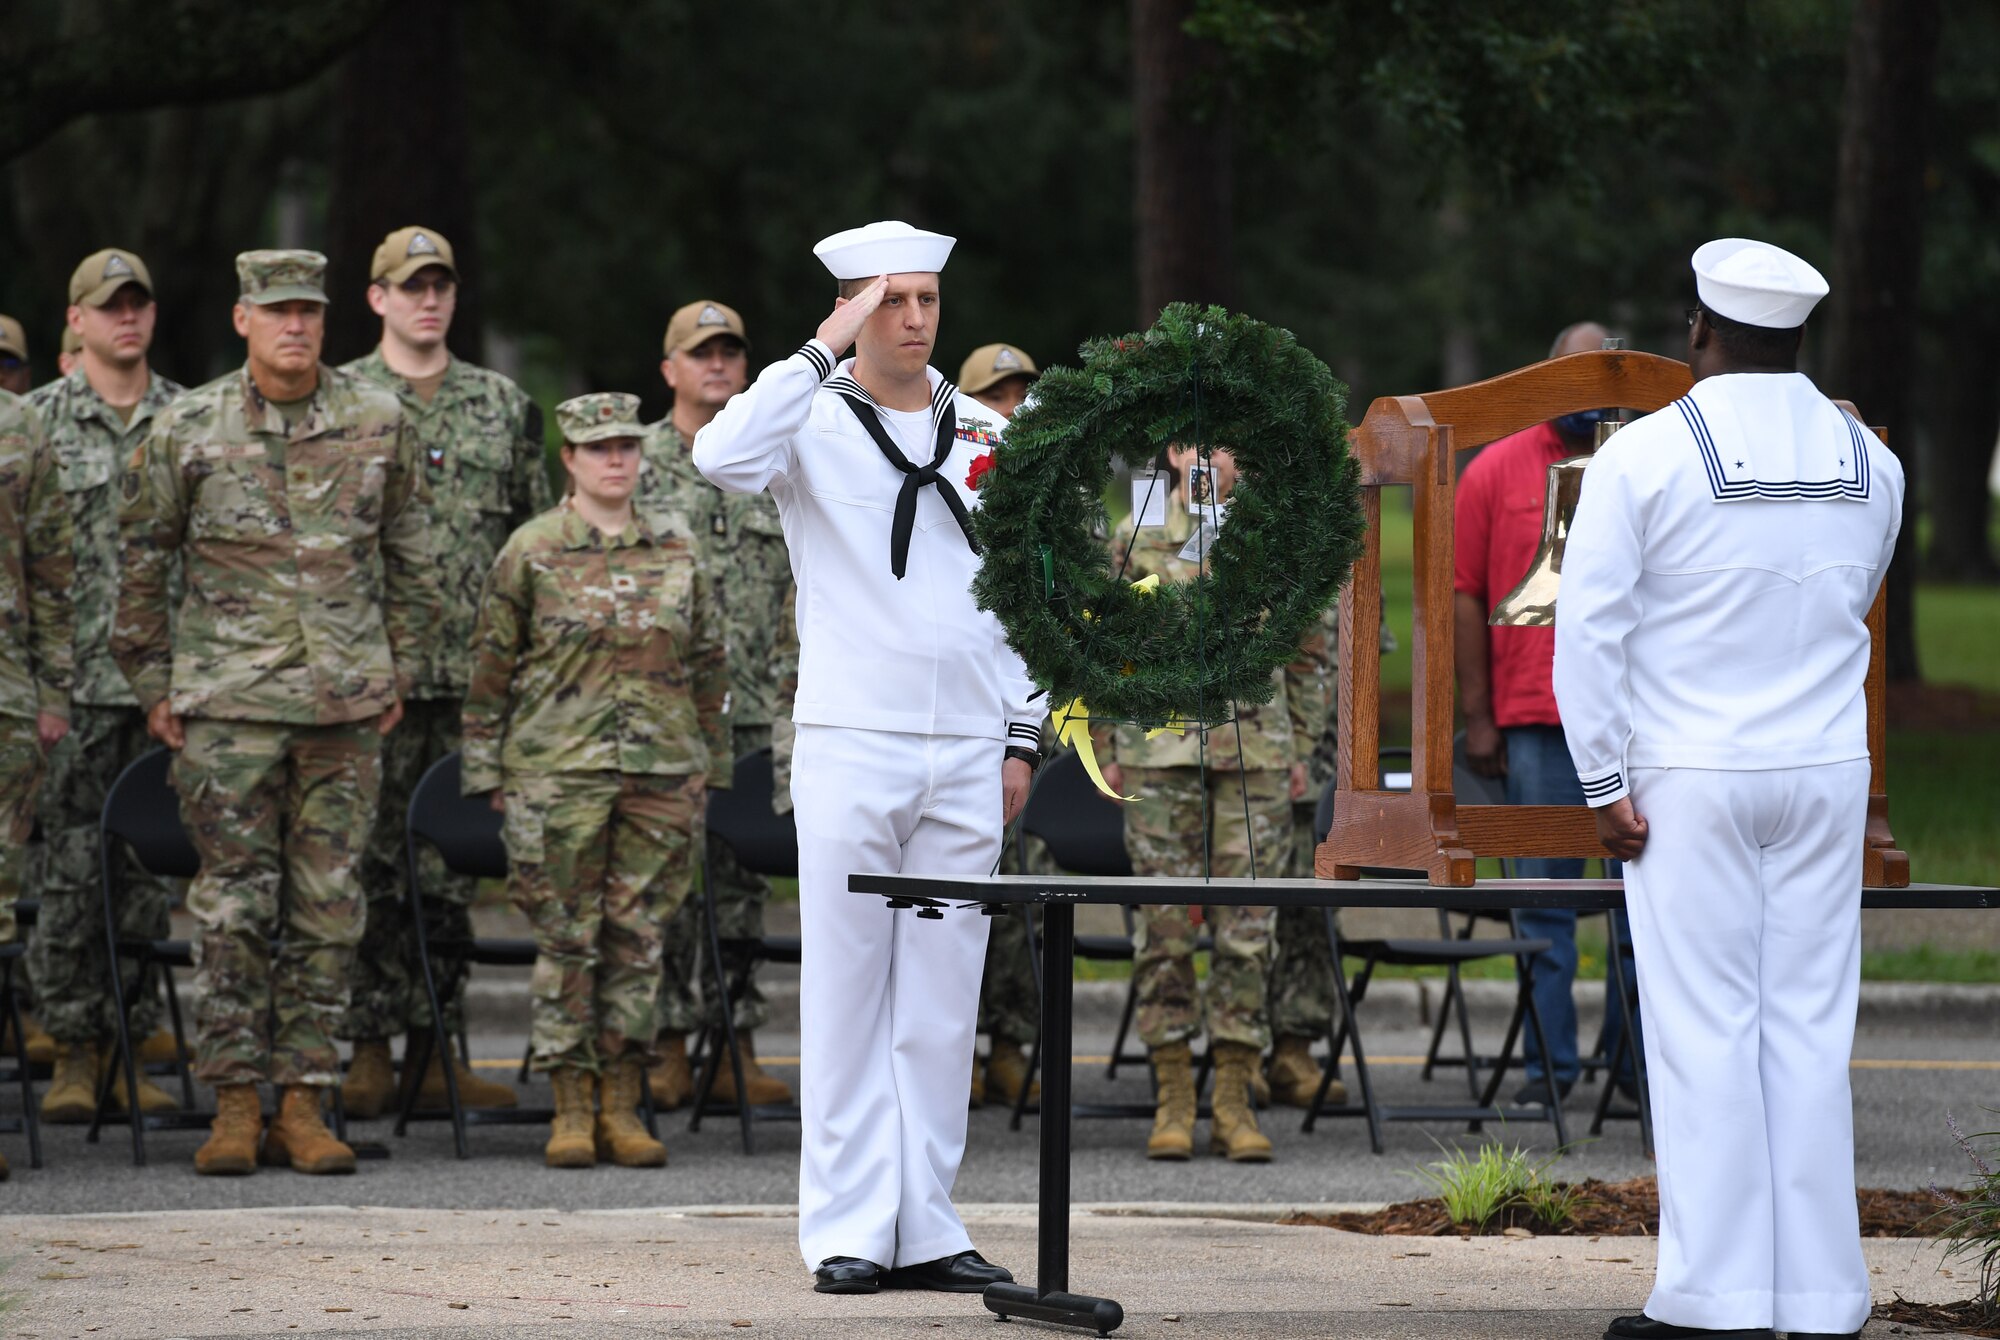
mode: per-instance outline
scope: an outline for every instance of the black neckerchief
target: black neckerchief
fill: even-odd
[[[955,443],[955,424],[949,408],[937,418],[935,455],[929,464],[921,468],[911,463],[888,433],[870,401],[843,390],[839,393],[891,465],[905,475],[894,508],[891,541],[891,571],[898,580],[904,579],[919,490],[927,484],[937,484],[937,490],[952,513],[974,554],[981,552],[972,534],[968,511],[956,490],[939,474]]]

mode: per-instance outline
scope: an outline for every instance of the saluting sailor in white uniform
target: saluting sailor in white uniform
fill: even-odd
[[[1860,901],[1869,762],[1864,684],[1871,644],[1864,621],[1892,557],[1905,485],[1896,457],[1795,369],[1804,320],[1828,286],[1807,262],[1765,243],[1722,238],[1693,254],[1699,307],[1690,312],[1689,360],[1696,384],[1683,400],[1624,429],[1595,455],[1568,536],[1556,633],[1554,684],[1574,761],[1606,848],[1626,861],[1625,878],[1646,1034],[1662,1210],[1656,1282],[1643,1314],[1614,1321],[1607,1338],[1854,1335],[1870,1313],[1870,1288],[1859,1240],[1848,1069],[1859,993]]]
[[[964,912],[929,920],[846,891],[851,871],[982,875],[995,867],[1003,826],[1024,805],[1038,749],[1041,708],[1029,706],[1033,686],[993,616],[976,609],[969,587],[978,563],[966,516],[977,500],[966,479],[973,459],[994,449],[1005,422],[927,366],[942,311],[938,280],[954,239],[893,222],[829,236],[814,250],[839,282],[839,299],[812,342],[767,370],[695,437],[692,459],[705,476],[726,491],[770,490],[778,505],[797,586],[800,658],[792,796],[799,843],[802,936],[800,1248],[821,1292],[872,1292],[883,1285],[974,1292],[1012,1275],[978,1256],[949,1197],[967,1138],[966,1106],[987,920]],[[850,342],[857,357],[835,365]]]

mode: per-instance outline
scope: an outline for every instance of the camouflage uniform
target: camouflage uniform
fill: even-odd
[[[183,388],[154,373],[128,424],[97,394],[81,369],[38,389],[29,399],[42,414],[61,487],[75,527],[73,604],[76,612],[76,664],[70,732],[50,754],[39,810],[45,848],[38,887],[42,905],[30,952],[43,1024],[60,1043],[85,1044],[113,1035],[116,1028],[104,923],[99,827],[107,792],[127,765],[157,746],[147,733],[144,715],[109,650],[119,586],[116,476],[159,415]],[[128,935],[165,938],[178,882],[156,878],[120,849],[120,930]],[[140,1037],[157,1027],[161,1003],[156,990],[130,994],[131,1026]]]
[[[693,533],[716,587],[725,622],[731,686],[732,759],[772,743],[774,674],[780,642],[796,631],[781,632],[781,615],[794,584],[776,503],[769,493],[731,494],[714,487],[694,468],[686,441],[667,419],[649,428],[643,446],[645,464],[634,507],[659,533],[675,522]],[[706,983],[699,951],[706,938],[699,903],[689,902],[666,928],[667,988],[660,1005],[663,1030],[684,1035],[720,1019],[716,1001],[697,1007],[695,983]],[[769,886],[763,877],[742,869],[727,844],[712,835],[706,842],[708,868],[716,882],[717,932],[724,939],[761,937]],[[735,1027],[754,1032],[768,1022],[769,1007],[753,976],[735,1007]]]
[[[172,770],[184,819],[203,863],[187,900],[197,924],[197,1075],[210,1084],[332,1085],[340,1067],[331,1031],[346,1007],[348,966],[363,929],[362,897],[354,874],[372,827],[379,782],[378,717],[410,693],[427,635],[438,621],[423,473],[396,397],[351,374],[321,365],[315,392],[295,426],[260,394],[247,368],[185,394],[160,415],[121,479],[120,550],[124,578],[111,648],[144,709],[166,700],[185,721],[186,743]],[[240,256],[246,302],[316,293],[325,261],[307,252]],[[186,593],[170,637],[167,571],[176,551],[183,558]]]
[[[1031,1045],[1039,1033],[1040,1001],[1029,956],[1029,921],[1021,914],[1028,911],[1038,935],[1042,922],[1041,909],[1024,904],[1009,908],[991,921],[982,980],[978,1028],[989,1035],[993,1049]],[[1004,846],[999,871],[1004,874],[1058,873],[1058,868],[1042,839],[1028,835],[1022,843],[1009,842]]]
[[[1141,797],[1125,807],[1126,839],[1135,874],[1188,875],[1203,871],[1206,839],[1207,869],[1221,876],[1248,876],[1271,877],[1289,875],[1292,851],[1289,769],[1305,761],[1323,725],[1328,679],[1324,639],[1315,632],[1292,665],[1274,672],[1277,694],[1272,704],[1238,707],[1236,722],[1210,731],[1145,739],[1143,731],[1126,725],[1098,733],[1100,760],[1123,765],[1126,793]],[[1265,994],[1275,919],[1272,908],[1214,906],[1205,913],[1215,944],[1208,981],[1207,1022],[1211,1042],[1234,1042],[1263,1049],[1271,1041]],[[1189,1040],[1200,1028],[1193,958],[1196,929],[1185,905],[1143,906],[1134,939],[1138,1032],[1149,1049]],[[1132,544],[1124,576],[1133,581],[1157,573],[1165,581],[1185,581],[1195,576],[1196,564],[1177,557],[1194,527],[1177,495],[1168,505],[1168,525],[1134,532],[1128,519],[1111,542],[1115,561]]]
[[[1280,908],[1277,924],[1276,955],[1268,983],[1272,1027],[1275,1036],[1318,1037],[1326,1033],[1337,1003],[1334,962],[1324,915],[1319,907]],[[1294,806],[1292,826],[1294,873],[1311,877],[1314,858],[1313,830],[1320,795],[1335,775],[1337,754],[1338,600],[1323,616],[1324,637],[1329,656],[1325,723],[1308,762],[1309,795]],[[1379,631],[1380,654],[1395,652],[1396,642],[1384,618]]]
[[[36,794],[44,764],[36,730],[39,713],[68,717],[75,625],[69,597],[74,566],[72,521],[61,492],[56,461],[46,442],[40,417],[25,399],[0,391],[0,567],[0,943],[12,942],[16,933],[14,902],[21,896],[26,844],[33,825]]]
[[[643,519],[606,538],[566,504],[523,526],[504,547],[482,597],[464,718],[464,788],[468,795],[503,789],[512,897],[533,922],[538,952],[532,983],[532,1048],[535,1068],[601,1070],[630,1057],[652,1057],[662,977],[662,925],[688,897],[703,806],[691,778],[726,784],[729,737],[727,661],[719,606],[694,546],[679,533],[658,537]],[[579,440],[567,420],[610,400],[616,421],[630,416],[636,397],[586,396],[562,406],[565,441]]]
[[[482,585],[509,534],[551,505],[540,409],[513,381],[455,358],[428,404],[385,361],[379,349],[343,368],[396,394],[421,456],[431,501],[431,527],[444,615],[431,634],[404,721],[383,741],[379,809],[359,871],[366,902],[366,930],[350,976],[351,998],[339,1035],[350,1040],[382,1039],[432,1023],[405,906],[405,818],[416,784],[433,762],[458,750],[470,646]],[[428,933],[435,939],[469,936],[475,880],[451,875],[427,844],[420,851]],[[460,1031],[464,966],[434,955],[432,964],[449,1034]]]

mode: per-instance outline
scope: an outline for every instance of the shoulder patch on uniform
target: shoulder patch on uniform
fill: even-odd
[[[121,479],[121,496],[126,503],[136,502],[141,495],[142,487],[142,478],[139,469],[128,467],[123,473]]]
[[[437,246],[425,233],[417,232],[411,238],[406,249],[406,256],[429,255],[435,255],[440,254]]]

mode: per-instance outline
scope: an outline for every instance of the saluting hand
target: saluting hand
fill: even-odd
[[[834,309],[818,328],[817,338],[831,349],[837,358],[852,345],[868,319],[880,305],[888,286],[888,276],[884,275],[876,278],[852,298],[837,298]]]
[[[1649,832],[1647,821],[1638,814],[1629,796],[1593,811],[1599,840],[1613,857],[1625,861],[1637,860],[1645,846]]]

